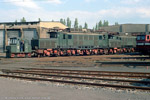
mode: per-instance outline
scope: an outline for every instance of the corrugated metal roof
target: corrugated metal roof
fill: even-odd
[[[64,29],[69,28],[63,24],[59,22],[40,22],[40,27],[50,28],[54,28],[57,27],[61,29]]]
[[[38,27],[51,28],[59,27],[60,29],[64,29],[68,28],[68,27],[59,22],[44,21],[36,21],[32,22],[4,22],[0,23],[0,29],[3,29],[5,24],[8,28],[9,25],[9,29],[11,25],[12,28],[24,28],[29,26],[29,29],[31,27],[32,28],[36,27],[34,28]]]

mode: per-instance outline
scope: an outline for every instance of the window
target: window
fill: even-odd
[[[10,44],[17,44],[17,38],[10,38]],[[19,40],[18,39],[18,41],[19,41]]]
[[[105,40],[105,35],[103,35],[103,39]]]
[[[68,35],[68,39],[72,39],[72,35]]]
[[[102,40],[102,36],[99,36],[99,40]]]
[[[108,39],[113,39],[113,36],[112,35],[108,35]]]
[[[147,40],[149,40],[150,38],[149,36],[147,36]]]
[[[65,34],[63,34],[63,39],[67,39],[65,37]]]
[[[145,36],[141,36],[141,40],[145,40]]]
[[[140,40],[140,36],[137,36],[137,40]]]
[[[50,32],[50,38],[57,38],[57,33],[55,32]]]

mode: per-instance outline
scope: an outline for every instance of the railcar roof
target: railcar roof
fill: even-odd
[[[74,34],[79,35],[104,35],[104,32],[103,34],[95,33],[64,33],[67,34],[71,34],[76,35]],[[105,34],[106,34],[106,33],[105,32]]]
[[[136,38],[136,36],[117,36],[119,37],[123,37],[132,38]]]

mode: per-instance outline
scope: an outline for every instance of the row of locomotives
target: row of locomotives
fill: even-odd
[[[10,39],[10,45],[8,46],[6,46],[6,51],[7,49],[6,53],[6,57],[9,58],[25,57],[31,57],[31,51],[32,53],[31,46],[30,44],[29,46],[29,41],[28,40],[15,37],[11,38]]]
[[[137,41],[136,45],[137,51],[138,51],[145,55],[150,55],[150,34],[147,34],[143,35],[139,35],[137,36],[137,40],[136,43]]]
[[[136,38],[132,36],[128,37],[130,36],[109,35],[108,33],[100,33],[102,34],[94,33],[80,33],[62,32],[49,32],[49,38],[32,39],[31,42],[31,44],[29,44],[29,41],[25,39],[15,38],[11,38],[10,41],[11,41],[10,45],[6,47],[7,49],[7,57],[29,57],[34,56],[34,57],[53,56],[74,56],[81,55],[79,56],[86,55],[95,55],[112,54],[129,52],[133,52],[135,47],[136,47]]]
[[[50,38],[48,39],[36,39],[31,41],[33,51],[35,56],[67,56],[84,55],[102,54],[104,54],[104,51],[107,49],[108,52],[108,35],[106,34],[99,34],[91,33],[93,34],[85,33],[72,33],[54,32],[50,32]]]
[[[94,55],[111,54],[121,53],[130,52],[134,52],[134,50],[136,46],[136,37],[130,36],[111,36],[106,33],[101,34],[91,33],[74,33],[56,32],[50,32],[50,38],[46,39],[36,39],[31,41],[33,53],[34,56],[39,56],[37,57],[44,56],[66,56],[85,55]]]

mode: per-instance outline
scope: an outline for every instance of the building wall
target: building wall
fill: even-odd
[[[38,34],[36,30],[37,29],[23,29],[23,38],[27,39],[28,41],[29,39],[29,44],[31,44],[31,40],[34,39],[38,39],[39,37],[38,38]]]
[[[121,25],[116,25],[105,27],[101,27],[101,29],[109,32],[113,32],[126,33],[139,33],[150,32],[150,24],[123,24]]]
[[[122,30],[122,32],[128,32],[126,33],[130,32],[128,33],[141,32],[146,32],[147,30],[147,25],[145,24],[123,24],[122,26],[121,24]]]
[[[41,38],[48,38],[51,36],[48,33],[49,29],[55,28],[56,27],[60,29],[64,29],[68,28],[68,27],[59,22],[27,22],[23,23],[19,22],[20,23],[9,22],[11,23],[0,23],[0,51],[1,53],[3,50],[1,48],[5,48],[5,46],[9,45],[10,41],[10,38],[15,37],[25,38],[29,40],[30,41],[33,37],[34,39]],[[2,31],[1,30],[5,30],[4,32]]]
[[[102,27],[99,29],[104,30],[110,32],[120,32],[120,25],[112,25],[114,26]]]
[[[18,30],[14,29],[14,31],[12,28],[11,30],[7,30],[7,42],[8,44],[6,45],[10,45],[10,38],[17,37],[21,38],[21,34],[20,30]]]
[[[44,28],[40,28],[40,38],[49,38],[50,36],[48,33],[49,30]]]
[[[4,45],[5,43],[5,39],[4,30],[0,30],[0,53],[2,53],[4,49],[5,45]]]

